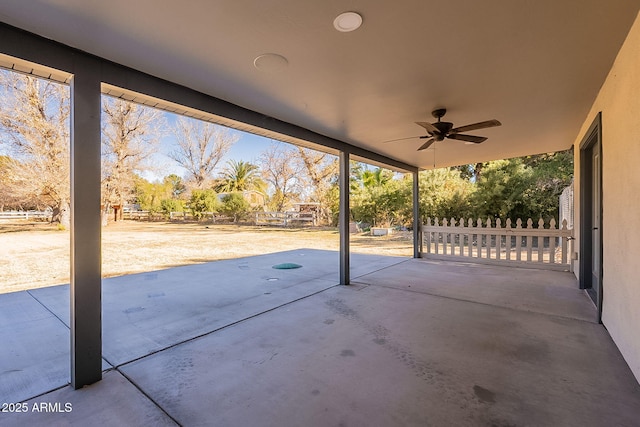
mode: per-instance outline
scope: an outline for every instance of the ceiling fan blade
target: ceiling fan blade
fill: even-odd
[[[482,129],[492,127],[501,126],[501,123],[497,120],[494,119],[464,126],[458,127],[451,130],[450,133],[456,133],[474,130]]]
[[[434,140],[436,139],[432,138],[430,139],[417,149],[417,151],[419,151],[427,149],[436,141]]]
[[[422,136],[415,136],[413,137],[409,137],[396,139],[390,140],[382,141],[382,143],[387,143],[400,141],[407,140],[423,138]]]
[[[427,130],[430,134],[439,134],[440,132],[434,125],[428,122],[414,122],[417,124],[421,126]]]
[[[487,140],[489,138],[485,137],[475,136],[471,135],[457,134],[451,134],[447,136],[447,138],[464,141],[478,144],[483,142]]]

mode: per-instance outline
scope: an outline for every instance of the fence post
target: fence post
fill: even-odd
[[[436,231],[434,232],[435,248],[435,254],[439,254],[439,247],[440,233]],[[436,216],[434,223],[434,226],[437,227],[439,226],[439,220]]]
[[[477,233],[476,234],[477,250],[476,257],[478,258],[482,258],[482,249],[484,237],[483,234]],[[479,217],[477,220],[476,226],[476,230],[480,230],[482,227],[482,221]]]
[[[489,231],[485,238],[486,238],[486,246],[487,248],[486,259],[491,259],[491,258],[492,236],[490,231]],[[492,226],[491,219],[488,216],[486,223],[486,228],[491,230]]]
[[[538,240],[537,245],[538,255],[537,255],[539,263],[543,262],[543,258],[544,256],[543,252],[544,248],[544,232],[540,232],[542,233],[538,233],[537,240]],[[544,230],[544,221],[541,217],[538,222],[538,230]]]
[[[460,217],[459,222],[459,228],[460,228],[458,236],[459,242],[459,254],[460,256],[464,256],[464,224],[464,219]]]
[[[551,264],[555,264],[556,241],[557,238],[555,234],[551,234],[549,238],[549,261]],[[550,221],[550,225],[549,229],[555,231],[556,229],[556,222],[554,217]]]
[[[510,218],[507,218],[505,225],[505,247],[506,245],[505,251],[506,251],[505,255],[505,259],[510,261],[511,259],[512,237],[513,230],[512,229],[512,223]]]
[[[501,258],[502,238],[502,226],[501,219],[497,217],[496,222],[496,235],[495,239],[496,255],[495,259],[498,260],[502,259]]]
[[[450,255],[455,255],[455,236],[456,236],[455,232],[456,222],[454,218],[450,218],[449,222],[449,226],[451,229],[449,233],[449,241],[450,245],[449,250]]]
[[[521,246],[522,242],[522,237],[523,237],[520,230],[522,230],[522,221],[519,217],[516,222],[516,259],[517,261],[521,261],[522,250]]]
[[[427,231],[425,235],[423,238],[426,236],[427,241],[426,243],[427,249],[427,253],[431,253],[431,238],[432,234],[431,231]],[[426,219],[426,226],[429,227],[431,226],[431,219],[432,218],[428,217]]]
[[[568,251],[567,251],[569,244],[568,246],[569,237],[567,236],[562,236],[561,239],[561,249],[562,253],[561,255],[563,264],[566,264],[568,259]],[[565,218],[562,222],[562,231],[568,230],[567,229],[567,221]]]
[[[530,262],[532,261],[532,235],[528,234],[526,239],[527,243],[526,242],[527,256],[527,261]],[[533,222],[531,218],[530,217],[527,221],[527,229],[533,229]]]
[[[450,238],[449,222],[445,217],[443,220],[443,227],[445,227],[444,232],[442,236],[443,249],[442,253],[445,255],[447,254],[448,246]]]
[[[451,220],[449,220],[448,225],[449,229],[447,231],[447,244],[449,248],[449,254],[453,256],[453,243],[454,239],[453,235],[453,231],[452,227],[456,226],[455,225],[455,220],[453,224],[452,225]],[[447,253],[447,246],[445,246],[444,251],[445,256]]]
[[[447,244],[450,237],[450,233],[447,229],[449,225],[448,221],[445,217],[443,220],[442,226],[444,227],[444,230],[442,234],[443,254],[447,256]]]
[[[468,227],[469,231],[467,234],[468,253],[468,257],[472,257],[473,255],[473,245],[474,237],[477,237],[476,236],[473,232],[473,221],[470,217],[468,220]]]

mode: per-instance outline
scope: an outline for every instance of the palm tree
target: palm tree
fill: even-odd
[[[266,183],[260,178],[259,169],[256,165],[240,160],[241,161],[230,160],[222,173],[221,180],[217,187],[217,191],[222,192],[239,192],[249,190],[255,190],[263,192],[266,187]]]
[[[372,171],[368,169],[363,171],[361,175],[361,179],[364,187],[366,188],[379,187],[383,186],[392,179],[393,175],[391,171],[380,168],[376,168],[376,169]]]

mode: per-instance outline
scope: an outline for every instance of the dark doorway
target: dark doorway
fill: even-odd
[[[581,258],[580,267],[580,287],[587,290],[598,310],[598,321],[601,322],[603,293],[602,272],[602,170],[601,112],[599,113],[580,144],[580,175],[581,179],[580,192],[581,196],[580,211],[581,224],[580,229],[581,240],[580,245]]]

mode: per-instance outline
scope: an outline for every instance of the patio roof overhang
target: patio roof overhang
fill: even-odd
[[[272,139],[336,155],[342,152],[349,152],[352,159],[402,172],[416,172],[417,168],[371,151],[339,141],[227,102],[111,62],[98,59],[101,64],[101,77],[111,83],[101,82],[100,89],[102,94],[122,99],[169,112],[195,118]],[[73,72],[63,70],[75,70],[74,60],[68,61],[75,53],[81,56],[91,56],[42,39],[31,35],[21,39],[20,43],[12,43],[17,29],[7,26],[0,26],[0,32],[5,40],[9,40],[4,49],[14,55],[20,55],[31,60],[27,60],[14,56],[0,53],[0,67],[22,73],[69,85],[73,78]],[[66,51],[50,62],[44,52],[49,52],[52,48]],[[53,68],[38,62],[39,60],[61,68]],[[31,48],[24,51],[25,46]]]
[[[383,144],[387,140],[421,135],[423,131],[413,122],[432,121],[431,112],[435,107],[447,107],[447,119],[459,125],[497,118],[504,126],[476,132],[490,139],[481,145],[468,146],[453,140],[435,144],[435,167],[439,167],[565,149],[570,147],[639,9],[640,3],[634,0],[602,0],[515,2],[510,1],[478,2],[469,0],[452,2],[423,1],[343,3],[339,2],[301,3],[294,0],[236,2],[228,0],[196,3],[116,0],[98,4],[70,0],[63,3],[50,0],[31,1],[6,0],[0,10],[4,22],[219,99],[336,141],[341,141],[404,164],[427,169],[434,167],[434,149],[416,153],[419,139]],[[336,31],[332,25],[334,18],[348,8],[363,15],[363,27],[349,34]],[[271,52],[287,58],[267,70],[254,68],[254,59]]]

